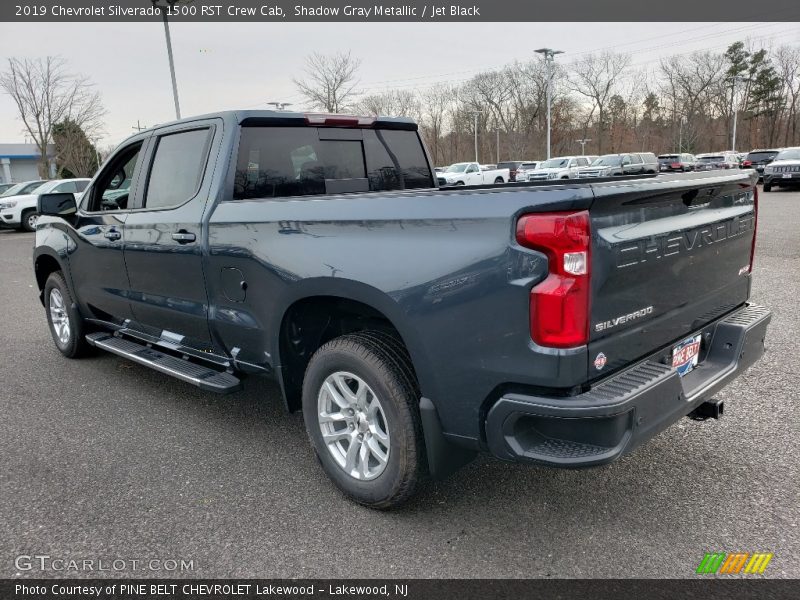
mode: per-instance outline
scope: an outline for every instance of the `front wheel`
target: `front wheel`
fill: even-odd
[[[386,509],[396,506],[410,497],[425,472],[426,463],[419,411],[419,391],[407,351],[397,339],[382,332],[371,331],[345,335],[326,343],[312,356],[304,377],[302,403],[306,430],[322,468],[337,487],[356,502],[373,508]]]
[[[766,192],[770,192],[772,188],[771,184],[765,182],[763,185],[763,191]]]
[[[24,231],[31,232],[35,231],[37,222],[39,217],[38,213],[35,210],[31,209],[22,213],[21,218],[20,228]]]
[[[51,274],[47,279],[44,290],[44,296],[45,306],[49,328],[53,339],[56,346],[63,355],[69,358],[74,358],[90,353],[91,347],[84,337],[85,330],[84,322],[70,293],[62,273],[57,271]]]

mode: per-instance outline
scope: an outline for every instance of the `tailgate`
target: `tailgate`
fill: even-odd
[[[590,210],[592,229],[592,287],[589,354],[590,378],[603,376],[644,356],[674,343],[745,302],[749,298],[751,252],[756,224],[754,174],[737,172],[732,175],[665,176],[644,182],[597,184],[594,188],[596,198]],[[592,365],[602,352],[603,356],[597,363],[601,368]]]

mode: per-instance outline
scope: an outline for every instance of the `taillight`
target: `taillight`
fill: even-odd
[[[549,274],[544,280],[532,288],[530,296],[530,333],[533,341],[542,346],[562,348],[579,346],[587,343],[589,334],[590,272],[590,220],[588,211],[532,214],[522,216],[517,223],[516,238],[520,245],[543,252],[548,258]]]
[[[746,161],[743,161],[742,166],[747,167],[752,165],[753,164],[752,161],[748,160],[744,160]]]
[[[758,189],[755,185],[753,189],[754,193],[754,213],[753,236],[751,245],[750,262],[750,272],[752,275],[754,264],[754,258],[756,246],[757,223],[758,213]]]
[[[672,163],[671,165],[671,169],[672,168],[678,169],[676,168],[681,168],[681,163]]]

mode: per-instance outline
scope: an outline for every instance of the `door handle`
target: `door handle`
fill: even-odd
[[[115,229],[111,229],[103,233],[104,237],[112,241],[116,241],[120,239],[121,239],[122,235],[120,232]]]
[[[188,232],[185,230],[180,230],[172,234],[172,239],[176,241],[181,244],[193,242],[196,240],[196,236],[194,233]]]

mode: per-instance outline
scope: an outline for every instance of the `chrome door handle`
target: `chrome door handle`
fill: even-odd
[[[121,239],[122,235],[118,230],[113,229],[107,231],[103,234],[105,238],[106,238],[112,241],[116,241],[120,239]]]
[[[180,243],[185,243],[194,242],[196,239],[196,234],[182,230],[172,234],[172,239]]]

